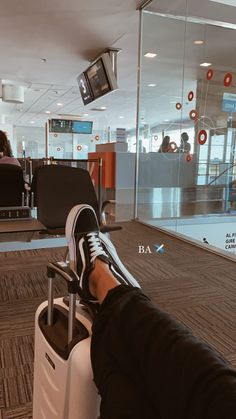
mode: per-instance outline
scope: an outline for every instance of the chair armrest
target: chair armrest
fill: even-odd
[[[101,212],[103,212],[105,208],[108,204],[114,204],[117,202],[114,200],[107,200],[102,203]]]
[[[107,224],[106,222],[105,207],[109,204],[114,204],[117,202],[114,200],[107,200],[103,202],[102,205],[101,209],[101,213],[100,217],[101,223],[102,226]]]
[[[105,207],[109,204],[114,204],[117,202],[114,200],[107,200],[103,202],[101,212],[101,220],[100,231],[103,233],[110,233],[108,232],[115,231],[123,229],[122,228],[120,225],[116,224],[107,224],[106,219],[105,211]]]

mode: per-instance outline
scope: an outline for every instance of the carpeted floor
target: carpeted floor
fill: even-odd
[[[33,366],[34,346],[34,314],[39,304],[46,299],[47,293],[46,267],[48,261],[52,261],[61,260],[65,254],[65,249],[45,249],[37,250],[0,253],[0,368],[0,419],[32,419]],[[57,279],[55,281],[55,291],[57,296],[65,295],[65,290],[64,283]]]
[[[152,229],[133,222],[123,224],[123,230],[112,233],[112,239],[118,250],[120,256],[128,268],[140,282],[145,293],[149,295],[159,306],[169,312],[178,320],[191,329],[197,335],[209,342],[236,367],[236,316],[235,312],[236,298],[236,282],[234,278],[235,263]],[[58,248],[4,253],[0,253],[0,409],[0,419],[32,419],[33,363],[34,327],[34,315],[36,308],[47,296],[46,266],[48,261],[61,260],[65,254],[65,248]],[[64,295],[65,291],[64,285],[58,277],[55,288],[56,296]],[[139,246],[149,247],[152,253],[139,253]],[[154,247],[164,244],[164,254],[156,253]]]

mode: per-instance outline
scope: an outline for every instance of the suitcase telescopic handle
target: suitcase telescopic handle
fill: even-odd
[[[70,343],[73,337],[74,324],[75,320],[76,302],[76,293],[78,289],[78,284],[79,278],[77,274],[64,262],[58,262],[54,263],[49,263],[47,267],[48,287],[48,302],[47,323],[49,326],[53,326],[53,303],[54,299],[53,284],[53,280],[58,273],[66,282],[69,295],[69,307],[68,330],[68,344]]]

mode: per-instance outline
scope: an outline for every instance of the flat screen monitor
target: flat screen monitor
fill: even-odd
[[[99,59],[95,64],[88,69],[86,73],[89,81],[94,98],[95,99],[99,98],[107,93],[111,90],[109,81],[104,67],[102,59]]]
[[[84,104],[87,104],[112,91],[118,89],[116,77],[113,71],[112,67],[112,63],[110,57],[108,53],[103,53],[91,66],[80,75],[77,79],[79,85],[80,91]]]
[[[79,87],[80,92],[84,105],[86,105],[94,100],[93,99],[93,98],[89,83],[88,83],[85,72],[83,73],[78,76],[77,80]]]
[[[83,134],[91,134],[92,132],[93,122],[91,121],[72,121],[72,133]]]
[[[50,132],[61,133],[71,133],[72,131],[72,122],[71,120],[57,119],[51,119],[50,122],[49,126],[49,130]]]

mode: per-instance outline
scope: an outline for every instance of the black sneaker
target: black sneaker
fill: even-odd
[[[77,205],[72,208],[67,218],[65,231],[69,252],[69,260],[70,268],[77,272],[77,242],[80,237],[84,234],[91,232],[99,232],[99,226],[95,212],[91,206],[84,204],[80,204],[82,205]]]
[[[111,242],[106,236],[99,232],[99,228],[97,218],[95,212],[91,206],[87,205],[78,205],[73,207],[68,216],[66,226],[66,234],[69,250],[69,257],[72,269],[76,271],[79,278],[79,295],[85,300],[97,303],[97,300],[93,297],[89,291],[88,276],[94,268],[96,257],[108,264],[112,273],[120,283],[141,288],[136,281],[123,265],[118,256],[114,247]]]

